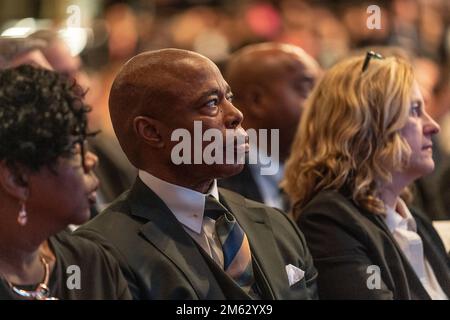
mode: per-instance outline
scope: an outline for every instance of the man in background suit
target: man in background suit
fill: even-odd
[[[279,129],[279,171],[274,175],[263,175],[259,173],[263,163],[267,163],[267,153],[271,150],[263,150],[259,147],[260,162],[256,164],[246,164],[240,174],[219,181],[219,186],[235,191],[250,199],[264,203],[269,206],[276,207],[285,211],[289,209],[287,198],[278,186],[284,171],[283,163],[289,154],[291,146],[301,115],[303,105],[313,86],[320,72],[320,68],[315,60],[300,48],[294,45],[274,43],[265,43],[246,46],[232,55],[226,68],[225,77],[233,90],[234,95],[233,99],[234,103],[244,115],[243,125],[244,129],[252,128],[257,129]]]
[[[172,150],[178,144],[170,138],[174,130],[182,128],[192,135],[194,131],[194,121],[201,121],[203,131],[217,128],[225,141],[227,129],[242,135],[242,113],[232,105],[230,88],[215,65],[207,58],[189,51],[174,49],[165,49],[139,54],[126,63],[115,79],[110,95],[110,113],[115,132],[125,153],[133,165],[139,168],[138,178],[130,190],[121,196],[101,214],[78,230],[76,234],[92,239],[108,249],[118,259],[135,299],[316,299],[316,272],[302,234],[291,220],[281,212],[245,198],[233,192],[217,188],[216,179],[233,175],[242,170],[243,165],[238,163],[226,164],[174,164]],[[232,140],[235,150],[249,147]],[[199,147],[203,150],[210,143],[201,142]]]

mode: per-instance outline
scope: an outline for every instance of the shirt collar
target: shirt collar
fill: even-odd
[[[205,199],[208,195],[212,195],[219,202],[219,194],[216,180],[214,180],[210,188],[206,194],[201,193],[194,190],[170,183],[156,177],[145,171],[139,170],[139,176],[146,186],[150,188],[167,206],[175,216],[179,222],[191,230],[199,234],[201,233],[203,221],[205,203]]]
[[[401,229],[408,230],[416,232],[417,228],[415,221],[411,213],[405,203],[401,198],[397,198],[396,208],[391,207],[386,205],[386,213],[385,220],[386,224],[391,232],[392,234],[396,228],[400,228]]]

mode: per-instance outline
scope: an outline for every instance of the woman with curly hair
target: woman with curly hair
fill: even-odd
[[[83,91],[73,81],[54,72],[25,65],[16,68],[0,70],[0,288],[0,299],[130,299],[128,288],[117,263],[112,257],[93,243],[77,237],[72,237],[66,229],[69,224],[82,224],[89,218],[90,208],[95,200],[98,181],[92,171],[97,162],[96,156],[89,152],[85,152],[85,142],[88,135],[86,115],[89,110],[83,102]]]
[[[328,299],[448,299],[450,295],[450,263],[439,237],[428,220],[408,206],[408,186],[415,180],[431,172],[434,167],[431,138],[440,128],[425,111],[423,100],[410,65],[401,58],[390,57],[385,59],[379,54],[369,52],[366,57],[349,58],[332,67],[323,77],[310,96],[293,145],[292,152],[287,164],[283,187],[290,196],[294,206],[293,214],[304,234],[318,270],[319,298]]]

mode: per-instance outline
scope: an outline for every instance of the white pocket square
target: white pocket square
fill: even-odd
[[[291,264],[289,264],[285,266],[287,275],[288,277],[290,287],[291,286],[303,279],[305,272],[299,268]]]

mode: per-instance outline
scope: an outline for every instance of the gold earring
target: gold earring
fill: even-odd
[[[17,221],[20,226],[25,226],[27,223],[28,218],[27,215],[26,209],[25,202],[23,202],[20,209],[18,216]]]

